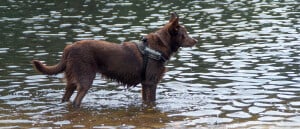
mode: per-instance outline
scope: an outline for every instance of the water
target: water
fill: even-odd
[[[51,127],[74,128],[249,128],[300,128],[300,82],[300,74],[299,70],[300,62],[300,11],[299,2],[291,0],[228,0],[220,1],[214,0],[194,1],[149,1],[139,0],[97,1],[85,0],[61,1],[5,0],[0,2],[0,95],[0,126],[11,128],[28,128],[35,127],[42,128]],[[156,30],[167,22],[171,11],[175,11],[180,15],[181,21],[189,30],[190,34],[201,42],[194,47],[181,49],[168,63],[168,71],[159,85],[157,92],[157,104],[153,107],[144,106],[141,102],[140,86],[129,88],[108,80],[103,80],[99,75],[94,82],[93,87],[83,101],[82,108],[75,111],[69,104],[60,102],[64,89],[63,75],[49,76],[41,75],[34,71],[30,63],[31,59],[40,59],[49,64],[57,63],[62,53],[64,46],[78,40],[89,39],[106,40],[118,43],[125,41],[138,41],[139,37]]]

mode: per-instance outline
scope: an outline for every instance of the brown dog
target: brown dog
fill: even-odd
[[[165,61],[169,60],[173,53],[174,53],[181,47],[191,47],[197,43],[197,40],[192,38],[188,35],[187,31],[183,26],[179,25],[179,18],[176,13],[172,13],[169,22],[163,27],[157,31],[149,34],[143,39],[143,43],[139,44],[131,42],[125,42],[122,44],[117,44],[104,41],[92,40],[86,40],[75,42],[74,44],[66,46],[62,58],[59,63],[53,66],[46,66],[36,60],[31,61],[35,67],[40,73],[51,75],[65,72],[65,75],[67,82],[64,95],[62,99],[62,102],[68,101],[75,90],[77,89],[78,93],[72,105],[79,108],[82,100],[91,86],[97,72],[98,72],[107,78],[115,80],[127,86],[134,86],[140,83],[142,84],[142,95],[143,101],[147,103],[155,101],[156,88],[165,71]]]

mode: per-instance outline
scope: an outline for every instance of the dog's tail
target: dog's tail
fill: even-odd
[[[41,63],[40,61],[36,60],[32,60],[32,62],[31,62],[36,70],[44,74],[50,75],[54,75],[60,73],[62,73],[66,68],[66,55],[69,53],[65,52],[64,53],[59,63],[55,65],[51,66],[48,66]]]
[[[61,60],[59,63],[53,66],[47,66],[43,64],[39,61],[37,60],[33,60],[32,63],[36,70],[44,74],[51,75],[57,74],[62,72],[64,71],[66,66],[65,62]]]

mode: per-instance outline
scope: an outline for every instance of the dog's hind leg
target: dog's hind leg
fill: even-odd
[[[86,72],[86,74],[82,73],[80,73],[77,88],[78,92],[76,97],[73,103],[73,106],[76,108],[80,107],[81,103],[82,100],[90,88],[96,75],[95,71],[93,71],[92,69],[87,72],[88,71],[84,71]],[[89,67],[88,65],[87,67]]]
[[[66,102],[70,100],[70,98],[74,92],[76,90],[77,86],[75,83],[71,82],[68,81],[66,86],[64,95],[62,99],[62,102]]]

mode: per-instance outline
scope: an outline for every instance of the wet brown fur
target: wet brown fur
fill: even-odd
[[[96,73],[100,73],[105,77],[109,79],[115,80],[122,84],[129,86],[134,86],[140,83],[142,84],[142,96],[145,103],[155,102],[155,94],[157,85],[162,78],[165,71],[164,63],[151,59],[149,59],[146,70],[146,79],[142,80],[141,76],[143,64],[143,57],[134,43],[130,42],[125,42],[121,45],[105,41],[91,40],[82,40],[84,41],[79,41],[65,47],[62,57],[59,63],[53,66],[49,66],[43,65],[40,61],[36,60],[32,61],[34,67],[41,73],[51,75],[65,72],[65,76],[67,83],[65,90],[65,93],[62,99],[63,102],[68,101],[75,90],[77,89],[78,93],[73,103],[74,107],[79,107],[83,98],[91,86],[96,75]],[[185,28],[179,24],[179,19],[176,13],[172,13],[171,18],[167,24],[157,31],[146,36],[148,45],[151,49],[161,52],[165,58],[170,59],[171,55],[177,51],[179,47],[190,47],[196,44],[198,40],[189,37]]]

